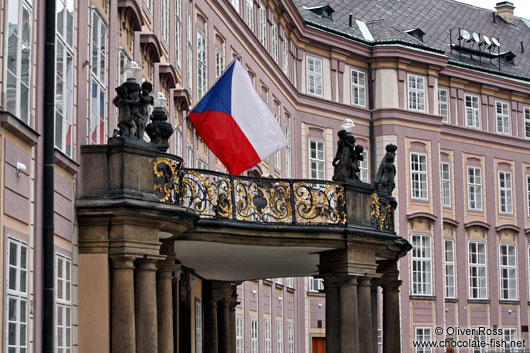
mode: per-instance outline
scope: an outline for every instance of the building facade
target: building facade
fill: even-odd
[[[365,0],[345,5],[341,2],[225,0],[220,1],[184,0],[56,0],[55,183],[55,210],[56,307],[55,344],[59,352],[81,351],[98,340],[78,334],[78,327],[99,309],[80,308],[78,284],[91,279],[78,277],[80,247],[75,202],[81,188],[79,174],[91,166],[81,164],[81,145],[104,144],[117,127],[117,110],[112,101],[117,87],[127,79],[125,69],[131,60],[142,68],[135,78],[152,82],[154,92],[163,92],[170,122],[175,128],[169,152],[182,157],[187,168],[225,170],[184,117],[236,56],[246,68],[257,92],[272,109],[290,144],[245,174],[283,178],[332,179],[337,132],[346,118],[354,120],[357,143],[365,147],[360,179],[373,183],[387,144],[397,144],[396,171],[396,231],[415,247],[400,263],[402,352],[430,352],[413,348],[413,341],[436,339],[435,327],[488,327],[501,329],[505,341],[529,340],[530,190],[530,61],[524,47],[530,46],[530,22],[514,15],[510,2],[499,3],[496,13],[453,1],[372,2]],[[1,5],[1,129],[1,220],[3,236],[0,252],[3,262],[3,309],[0,314],[4,329],[3,352],[39,352],[42,339],[42,205],[44,50],[44,1],[31,0],[2,0]],[[326,334],[324,286],[315,267],[313,277],[272,278],[239,284],[235,326],[237,353],[322,352]],[[201,353],[203,344],[201,275],[191,273],[192,319],[190,352]],[[486,352],[478,349],[457,348],[458,352]],[[457,341],[468,336],[448,335],[447,339]],[[475,337],[483,342],[493,337]]]

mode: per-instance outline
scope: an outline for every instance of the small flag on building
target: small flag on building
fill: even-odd
[[[263,160],[281,148],[288,144],[281,128],[270,110],[255,90],[247,73],[238,61],[234,60],[214,85],[198,103],[188,116],[193,123],[197,132],[210,149],[222,162],[230,174],[239,174]]]

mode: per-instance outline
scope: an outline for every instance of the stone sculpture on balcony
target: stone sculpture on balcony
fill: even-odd
[[[374,185],[376,189],[377,194],[381,197],[390,199],[394,197],[392,197],[392,193],[395,187],[395,180],[396,169],[394,164],[395,158],[395,153],[397,149],[397,146],[389,143],[386,147],[386,153],[380,165],[374,181]]]
[[[338,132],[339,140],[336,155],[332,163],[334,167],[334,174],[332,179],[335,181],[350,182],[360,182],[360,171],[359,164],[363,159],[362,153],[364,148],[360,145],[355,145],[355,138],[351,132],[345,130],[341,130]]]

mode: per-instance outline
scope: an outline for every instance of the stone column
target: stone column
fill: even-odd
[[[173,324],[173,316],[174,312],[173,308],[172,285],[172,275],[175,269],[175,265],[167,262],[163,262],[158,264],[158,270],[156,276],[157,306],[158,338],[158,353],[174,353]]]
[[[204,353],[218,353],[218,331],[217,308],[217,300],[209,298],[211,299],[206,300],[205,305],[204,337]]]
[[[381,285],[383,289],[383,353],[400,353],[401,346],[400,337],[399,294],[399,288],[401,284],[401,280],[395,280],[391,281],[383,281]]]
[[[326,298],[325,314],[326,324],[326,337],[325,341],[326,347],[326,353],[340,353],[340,345],[339,338],[340,340],[339,307],[339,292],[338,279],[329,277],[331,278],[325,278],[324,283],[324,287]]]
[[[371,288],[371,277],[364,276],[359,278],[358,295],[358,309],[359,321],[363,323],[359,327],[359,351],[368,353],[372,352],[373,347],[372,320]]]
[[[236,314],[237,298],[236,300],[231,302],[230,305],[230,315],[229,313],[230,319],[230,353],[235,353],[236,351]]]
[[[112,266],[112,279],[111,298],[112,308],[111,329],[112,353],[136,353],[135,323],[135,316],[134,277],[134,257],[130,256],[120,256],[111,256]]]
[[[221,307],[221,315],[219,325],[219,353],[231,353],[230,350],[231,327],[230,322],[230,302],[226,298],[218,303]]]
[[[342,279],[340,283],[339,295],[340,311],[339,317],[340,327],[340,353],[356,353],[361,352],[359,349],[359,326],[358,303],[358,299],[357,276],[347,276]]]
[[[136,298],[135,304],[136,312],[136,347],[138,353],[158,353],[157,317],[156,277],[156,260],[151,258],[137,259],[136,278],[136,284],[135,288]]]
[[[378,310],[378,297],[377,295],[378,287],[375,281],[376,280],[372,280],[371,295],[371,301],[372,323],[372,340],[373,344],[372,353],[378,353],[378,323],[379,319]]]

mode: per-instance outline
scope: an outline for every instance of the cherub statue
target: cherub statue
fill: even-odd
[[[343,181],[349,178],[350,174],[348,170],[348,164],[350,160],[350,150],[348,146],[347,136],[347,132],[344,130],[340,130],[338,133],[339,140],[337,144],[338,146],[335,158],[333,159],[332,164],[334,168],[334,174],[331,180],[338,181]]]
[[[144,81],[141,86],[141,94],[139,97],[139,102],[137,106],[137,111],[135,115],[135,121],[137,126],[136,137],[142,139],[144,135],[145,127],[148,121],[149,115],[149,105],[153,105],[154,101],[153,97],[150,94],[153,88],[150,82]]]
[[[396,170],[394,163],[397,146],[392,144],[386,145],[386,153],[380,165],[374,181],[374,185],[378,194],[381,196],[390,198],[392,197],[392,193],[395,187],[395,183],[394,178],[395,178]]]
[[[113,100],[114,105],[118,107],[119,112],[118,117],[118,126],[119,130],[114,130],[114,135],[117,136],[130,137],[135,135],[136,129],[136,124],[134,118],[134,111],[139,100],[138,95],[138,90],[133,87],[129,89],[124,85],[116,87],[117,96]]]

